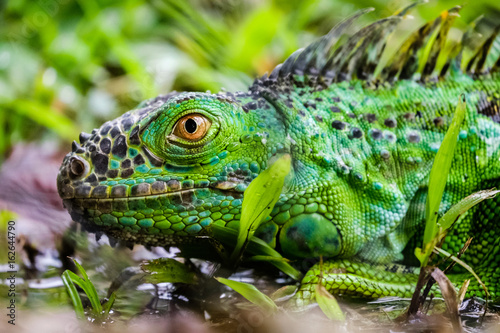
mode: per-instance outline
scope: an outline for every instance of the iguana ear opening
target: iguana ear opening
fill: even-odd
[[[341,252],[342,246],[342,241],[341,236],[336,226],[322,215],[315,213],[309,214],[305,213],[297,216],[293,217],[287,222],[283,226],[279,233],[279,240],[282,251],[288,256],[298,258],[317,258],[321,256],[326,257],[335,257]]]

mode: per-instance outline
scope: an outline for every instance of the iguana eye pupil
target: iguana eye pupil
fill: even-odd
[[[195,120],[191,118],[187,120],[186,120],[185,124],[185,128],[187,132],[191,134],[195,132],[196,132],[198,126]]]
[[[210,120],[205,116],[201,114],[197,113],[190,113],[179,119],[175,125],[172,134],[179,139],[186,140],[191,142],[195,142],[199,141],[205,137],[211,125]]]

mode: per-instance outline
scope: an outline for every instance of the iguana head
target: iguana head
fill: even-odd
[[[113,237],[127,241],[153,245],[165,245],[187,241],[192,238],[186,236],[202,234],[204,229],[213,223],[222,225],[235,226],[239,219],[243,192],[247,186],[267,164],[268,159],[282,148],[284,129],[277,116],[273,107],[262,98],[248,94],[173,93],[144,102],[137,108],[112,121],[107,122],[90,134],[81,133],[80,144],[73,142],[72,152],[64,158],[57,180],[59,193],[73,219],[81,223],[90,231],[103,232]]]

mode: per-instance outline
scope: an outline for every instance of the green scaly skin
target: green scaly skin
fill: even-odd
[[[243,194],[249,183],[280,153],[289,153],[292,158],[292,169],[284,191],[269,218],[255,234],[289,258],[297,260],[320,257],[331,258],[323,264],[323,283],[331,293],[366,297],[411,296],[417,277],[413,249],[421,244],[429,172],[436,153],[449,125],[460,95],[464,92],[467,102],[467,113],[462,128],[440,211],[444,212],[461,199],[474,192],[500,186],[500,127],[498,115],[500,78],[496,72],[474,77],[455,69],[451,74],[436,80],[399,79],[389,84],[374,84],[354,77],[319,85],[315,77],[298,74],[259,80],[246,92],[213,94],[203,93],[173,93],[144,102],[135,109],[93,131],[91,135],[83,133],[63,161],[58,178],[59,192],[72,218],[88,229],[126,242],[158,246],[193,244],[213,224],[238,229]],[[493,300],[500,296],[500,197],[479,204],[462,217],[448,234],[443,248],[452,253],[458,252],[470,236],[475,238],[462,259],[472,266],[486,284]],[[202,140],[194,142],[172,135],[175,125],[184,115],[193,113],[205,116],[212,124]],[[316,264],[307,273],[298,292],[298,300],[311,300],[320,275],[320,267]],[[457,267],[450,278],[458,287],[468,275]],[[473,278],[467,295],[485,297],[484,292]]]

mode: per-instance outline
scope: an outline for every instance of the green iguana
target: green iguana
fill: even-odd
[[[461,199],[477,191],[500,185],[500,40],[497,30],[485,38],[469,57],[464,50],[472,38],[468,31],[460,42],[449,48],[447,35],[460,7],[455,6],[410,35],[384,66],[380,60],[389,36],[408,9],[372,24],[354,33],[349,33],[352,23],[363,11],[340,23],[326,35],[307,47],[294,53],[268,76],[257,79],[246,92],[198,93],[171,93],[143,102],[135,109],[87,134],[80,133],[80,143],[73,142],[72,151],[64,159],[57,180],[59,193],[72,217],[88,229],[126,242],[157,246],[189,244],[197,241],[212,224],[237,229],[240,218],[242,200],[246,187],[278,155],[286,153],[291,155],[291,170],[286,188],[273,210],[269,220],[260,226],[256,235],[289,259],[329,258],[323,265],[323,283],[331,293],[366,297],[411,296],[418,275],[413,252],[420,245],[424,228],[425,206],[430,168],[448,127],[461,94],[465,94],[467,109],[440,210],[444,212]],[[461,259],[473,267],[486,285],[493,299],[500,298],[500,200],[498,196],[473,208],[455,224],[446,239],[443,249],[456,254],[471,236],[474,240]],[[311,299],[320,274],[316,264],[306,274],[298,294],[303,299]],[[449,278],[458,286],[470,276],[456,268]],[[467,295],[485,297],[484,292],[473,278]]]

